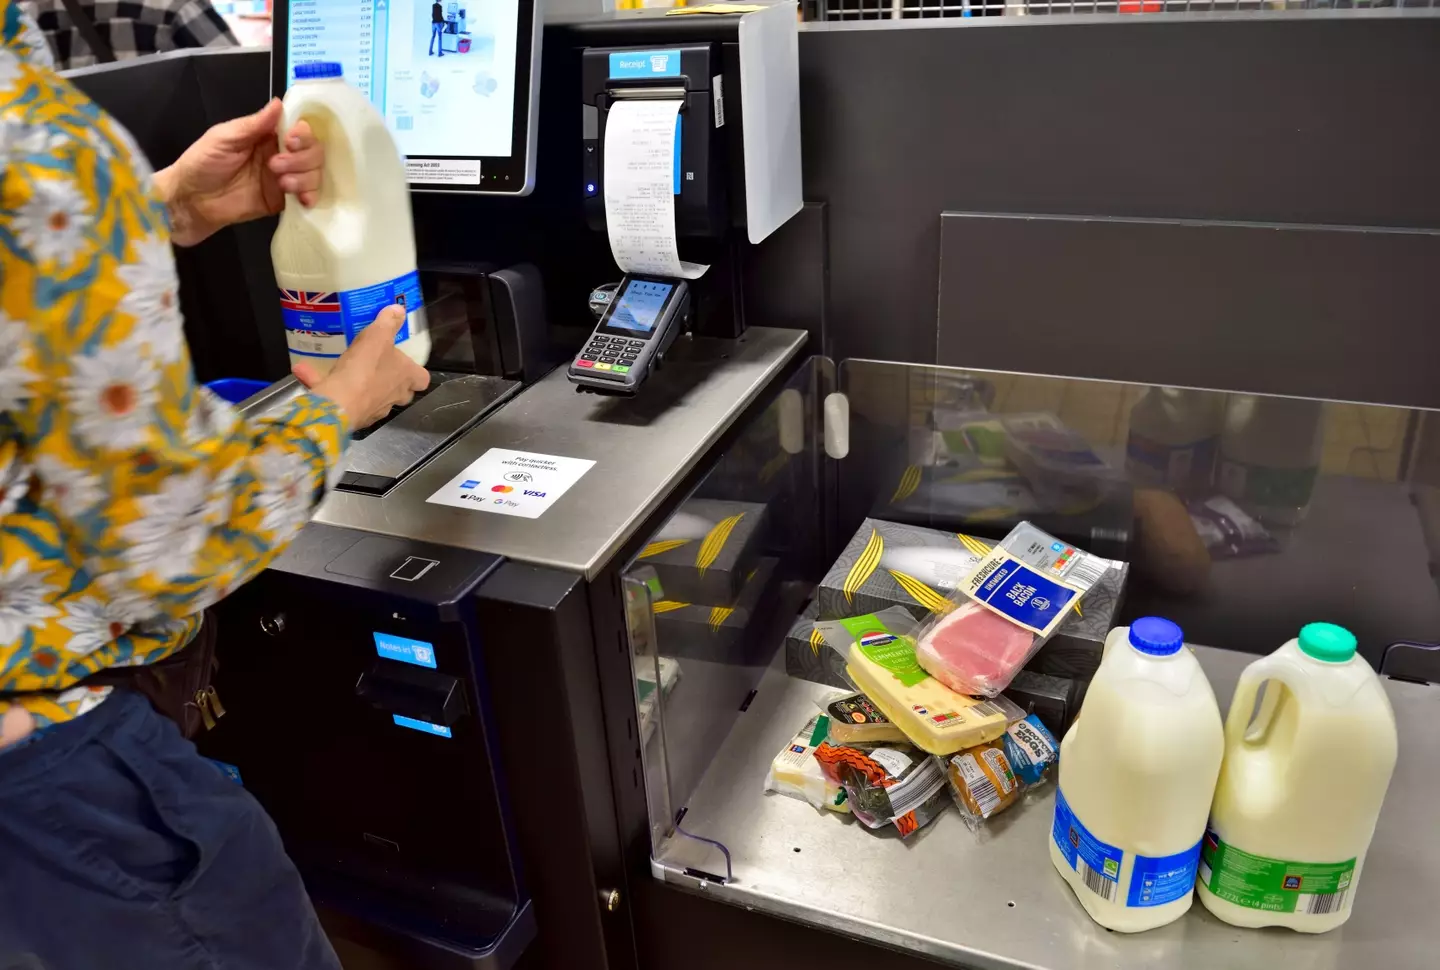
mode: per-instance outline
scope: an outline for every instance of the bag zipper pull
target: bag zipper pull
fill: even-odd
[[[209,703],[210,708],[213,713],[214,718],[218,720],[226,715],[226,709],[221,702],[217,692],[213,685],[206,688],[206,693]]]

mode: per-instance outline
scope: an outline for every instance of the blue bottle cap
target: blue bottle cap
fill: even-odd
[[[1143,617],[1135,621],[1131,626],[1129,632],[1129,641],[1140,652],[1155,656],[1168,656],[1177,653],[1183,645],[1183,634],[1179,626],[1168,620],[1158,617]]]
[[[295,76],[297,80],[328,78],[337,78],[342,77],[342,66],[339,62],[317,61],[297,64],[295,68]]]

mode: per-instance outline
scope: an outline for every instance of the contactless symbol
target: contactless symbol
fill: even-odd
[[[530,473],[521,471],[516,471],[507,473],[503,476],[506,481],[517,483],[529,483],[533,481],[533,477]]]

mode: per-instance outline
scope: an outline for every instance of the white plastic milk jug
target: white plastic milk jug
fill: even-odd
[[[1224,396],[1213,392],[1164,387],[1149,387],[1131,410],[1129,417],[1126,464],[1133,480],[1142,485],[1196,490],[1208,489],[1212,480],[1225,415]]]
[[[1224,743],[1220,714],[1211,686],[1176,623],[1148,616],[1108,634],[1103,658],[1077,718],[1062,740],[1056,806],[1050,849],[1052,861],[1092,918],[1107,929],[1136,933],[1170,923],[1190,909],[1208,810],[1220,769]]]
[[[1226,753],[1204,845],[1197,890],[1203,905],[1221,920],[1243,927],[1283,926],[1304,932],[1325,932],[1348,920],[1364,862],[1397,757],[1397,732],[1392,708],[1376,673],[1356,652],[1356,639],[1349,631],[1329,623],[1311,623],[1276,652],[1251,664],[1242,674],[1226,722]],[[1266,688],[1257,713],[1255,697],[1263,684]]]
[[[408,320],[396,336],[396,345],[421,366],[427,362],[431,345],[422,304],[405,163],[381,116],[361,92],[344,81],[339,63],[318,62],[297,65],[295,82],[286,92],[280,131],[282,140],[298,121],[307,121],[326,151],[318,204],[306,210],[295,197],[288,197],[271,248],[292,365],[304,360],[324,374],[350,343],[387,305],[404,304]]]

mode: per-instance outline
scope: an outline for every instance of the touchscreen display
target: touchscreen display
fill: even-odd
[[[475,158],[512,155],[519,0],[290,0],[287,35],[284,39],[287,75],[293,83],[296,64],[315,61],[339,61],[346,81],[360,89],[383,115],[402,152],[408,156]],[[458,171],[456,181],[471,181]]]
[[[632,331],[648,332],[653,330],[666,299],[674,288],[673,284],[640,280],[632,280],[621,294],[605,326]]]

